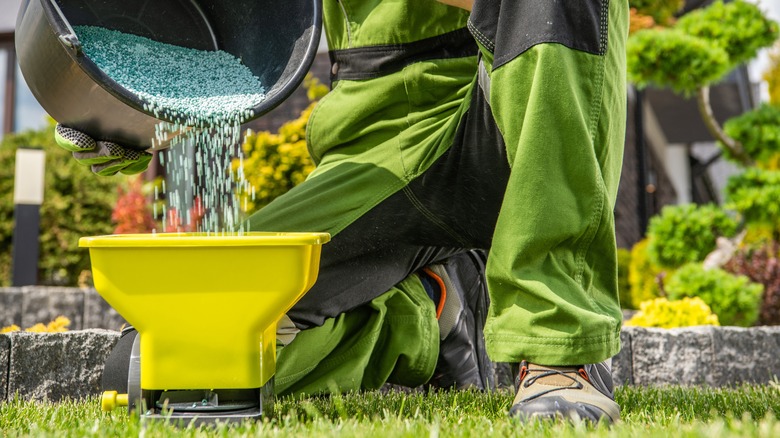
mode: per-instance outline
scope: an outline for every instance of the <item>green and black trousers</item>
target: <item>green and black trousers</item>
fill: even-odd
[[[618,301],[614,210],[622,160],[626,114],[625,43],[628,25],[627,0],[475,0],[472,13],[430,0],[324,0],[324,26],[330,49],[333,89],[314,108],[307,127],[307,142],[317,167],[308,179],[249,218],[252,231],[324,231],[332,234],[332,241],[324,246],[318,282],[288,314],[290,323],[279,332],[298,334],[279,350],[275,385],[280,393],[376,388],[387,382],[413,386],[427,382],[435,369],[440,337],[433,304],[416,273],[422,268],[476,248],[488,251],[486,274],[491,303],[484,335],[493,362],[527,361],[547,365],[593,364],[615,355],[620,349],[620,309]]]

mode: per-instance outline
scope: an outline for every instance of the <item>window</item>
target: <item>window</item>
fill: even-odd
[[[45,127],[47,123],[47,114],[37,101],[28,87],[17,64],[16,70],[15,107],[15,116],[14,131],[17,132],[29,129],[39,129]]]

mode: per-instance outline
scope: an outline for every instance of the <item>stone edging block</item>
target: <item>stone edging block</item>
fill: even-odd
[[[7,399],[8,378],[9,370],[10,342],[9,335],[0,335],[0,402],[1,402]]]
[[[99,329],[58,333],[38,333],[16,332],[0,335],[0,361],[4,357],[2,344],[6,344],[7,358],[7,380],[5,384],[5,400],[18,395],[23,399],[59,401],[65,398],[79,398],[99,394],[103,367],[106,358],[119,338],[119,332]]]
[[[616,385],[631,385],[635,382],[633,381],[632,362],[632,356],[631,333],[625,330],[622,330],[620,335],[622,348],[618,354],[612,358],[612,368],[613,380]]]
[[[93,289],[83,289],[68,287],[26,286],[19,288],[0,288],[0,326],[9,326],[13,324],[26,328],[38,323],[46,323],[61,315],[67,317],[71,322],[69,329],[74,330],[98,328],[118,330],[127,322]]]
[[[702,326],[676,329],[663,329],[627,327],[622,330],[630,337],[632,384],[646,386],[655,385],[696,385],[700,384],[716,387],[734,386],[744,383],[767,383],[780,374],[780,327],[754,327],[750,328]]]
[[[749,383],[765,384],[780,375],[780,327],[737,328],[733,327],[695,327],[669,330],[627,327],[621,333],[622,350],[613,360],[613,377],[617,385],[657,386],[662,385],[702,385],[721,387]],[[119,332],[99,329],[91,329],[51,334],[17,332],[0,335],[0,402],[16,395],[24,399],[45,400],[57,400],[97,395],[100,391],[100,382],[105,360],[119,338]]]

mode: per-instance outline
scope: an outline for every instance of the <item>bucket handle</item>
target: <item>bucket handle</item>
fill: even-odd
[[[72,51],[73,51],[76,56],[83,56],[82,46],[74,30],[60,8],[56,1],[57,0],[49,0],[49,2],[59,18],[61,22],[66,28],[68,33],[61,34],[57,37],[63,45]]]

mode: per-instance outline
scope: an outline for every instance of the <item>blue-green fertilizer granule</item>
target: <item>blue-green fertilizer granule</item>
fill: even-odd
[[[108,76],[125,88],[148,102],[147,110],[163,114],[185,125],[192,126],[216,125],[224,122],[233,123],[238,119],[244,119],[251,114],[251,108],[265,98],[264,89],[258,78],[239,59],[224,51],[205,51],[167,44],[143,37],[95,26],[75,26],[75,30],[85,54]]]
[[[242,218],[236,191],[248,190],[249,185],[241,168],[234,170],[230,164],[234,158],[242,159],[243,152],[240,146],[242,122],[253,116],[252,108],[265,98],[263,85],[240,60],[223,51],[204,51],[166,44],[143,37],[94,26],[77,26],[75,30],[86,54],[106,75],[146,102],[144,109],[162,120],[155,126],[155,138],[149,140],[153,148],[170,148],[158,156],[166,168],[168,181],[175,187],[167,191],[164,181],[161,194],[155,190],[155,198],[164,193],[166,206],[162,212],[163,231],[195,231],[225,235],[243,234],[246,225]]]

